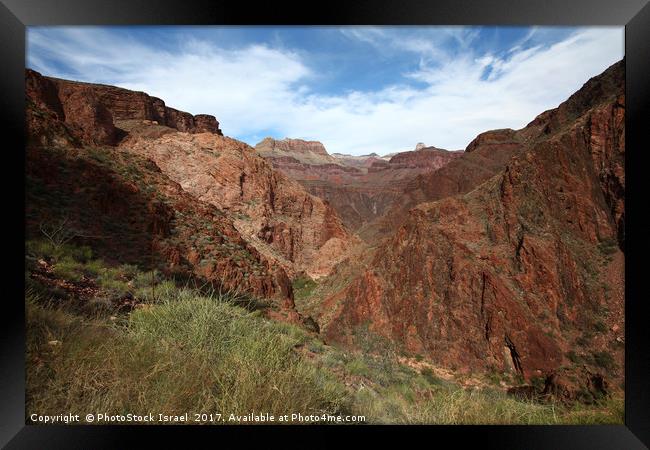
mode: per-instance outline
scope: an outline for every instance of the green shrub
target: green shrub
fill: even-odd
[[[600,352],[595,352],[592,354],[594,362],[596,365],[607,370],[613,369],[616,365],[614,360],[611,354],[605,351]]]
[[[79,246],[71,244],[65,244],[57,245],[50,241],[43,239],[33,239],[26,241],[26,255],[36,258],[42,258],[56,261],[67,257],[72,260],[77,262],[84,263],[92,259],[92,250],[86,246]]]
[[[324,344],[319,340],[317,339],[313,339],[309,342],[308,347],[309,351],[313,352],[314,353],[323,353],[325,349],[325,348]]]
[[[96,277],[101,273],[106,270],[106,266],[104,262],[100,259],[96,259],[94,260],[87,260],[83,265],[83,272],[89,277]]]
[[[594,330],[600,333],[603,333],[607,331],[607,327],[602,321],[598,321],[594,323]]]
[[[543,376],[533,376],[531,379],[531,385],[539,392],[543,390],[545,386],[545,377]]]
[[[322,364],[327,367],[331,368],[343,366],[346,362],[339,351],[331,351],[327,351],[322,358]]]
[[[577,344],[584,347],[588,347],[591,343],[593,336],[590,332],[584,332],[576,341]]]
[[[355,357],[346,363],[345,366],[346,370],[350,373],[357,376],[367,377],[370,376],[370,369],[362,357]]]
[[[313,292],[317,286],[317,283],[307,276],[303,276],[298,278],[293,281],[293,288],[294,294],[297,299],[304,299],[309,297]]]
[[[582,360],[576,353],[575,351],[571,350],[572,351],[567,352],[566,357],[572,362],[576,364],[580,363]]]
[[[443,381],[437,376],[435,374],[431,368],[426,367],[421,370],[421,374],[429,384],[434,385],[442,385]]]
[[[52,272],[58,277],[62,278],[69,281],[78,282],[82,280],[84,275],[84,265],[70,258],[66,258],[54,264],[52,268]]]
[[[119,276],[123,277],[129,280],[133,280],[141,271],[140,270],[137,266],[128,264],[124,264],[118,267],[120,268],[116,269],[118,270]]]
[[[618,249],[618,244],[616,240],[612,238],[608,238],[598,243],[598,248],[601,253],[606,256],[614,254]]]

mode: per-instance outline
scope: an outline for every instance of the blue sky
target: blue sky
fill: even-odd
[[[209,27],[156,27],[29,27],[27,34],[27,66],[49,76],[109,84],[142,91],[163,99],[167,105],[196,114],[215,114],[225,134],[253,145],[267,136],[321,140],[329,151],[361,155],[373,152],[381,154],[412,149],[418,141],[448,149],[462,149],[479,133],[493,128],[521,128],[544,110],[555,107],[588,80],[624,56],[623,27],[579,28],[553,27]]]

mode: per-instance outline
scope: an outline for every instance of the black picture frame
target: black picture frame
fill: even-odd
[[[264,440],[260,446],[277,437],[287,446],[314,447],[337,445],[358,434],[365,440],[383,442],[389,438],[398,439],[397,444],[454,447],[473,442],[482,448],[571,449],[646,449],[650,444],[650,359],[648,355],[647,296],[643,285],[645,272],[644,257],[650,249],[647,236],[650,225],[645,213],[647,198],[644,194],[644,139],[648,130],[650,87],[650,6],[646,0],[554,0],[522,2],[514,0],[448,0],[432,2],[375,0],[284,3],[270,2],[255,4],[234,1],[176,0],[144,1],[63,0],[55,2],[43,0],[3,0],[0,4],[2,67],[0,109],[2,115],[5,205],[11,200],[11,210],[5,209],[5,221],[15,228],[5,227],[5,260],[8,264],[3,285],[12,287],[4,297],[0,331],[2,348],[0,444],[10,448],[123,448],[135,445],[144,436],[149,444],[159,440],[167,448],[175,442],[185,442],[189,433],[196,433],[214,444],[224,444],[224,437],[235,438],[241,446],[252,438]],[[626,285],[625,426],[437,426],[295,427],[241,426],[229,427],[53,426],[25,425],[25,389],[24,269],[15,261],[23,261],[24,223],[24,197],[18,198],[17,187],[25,181],[20,169],[24,167],[24,107],[25,27],[33,25],[132,25],[136,24],[289,25],[399,25],[625,25],[626,84]],[[333,431],[337,442],[327,442]]]

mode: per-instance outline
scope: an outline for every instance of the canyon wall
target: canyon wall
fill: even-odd
[[[399,153],[388,159],[383,159],[374,154],[363,156],[338,155],[334,157],[328,154],[322,143],[314,141],[305,141],[297,139],[287,139],[280,141],[267,138],[255,146],[257,152],[270,162],[274,168],[302,184],[310,193],[327,201],[341,218],[346,227],[351,231],[357,231],[365,225],[383,216],[405,188],[407,182],[417,175],[437,170],[463,154],[432,147],[423,147],[418,150]]]
[[[523,130],[500,130],[483,133],[471,143],[463,156],[435,172],[419,176],[407,189],[405,204],[417,205],[404,211],[404,220],[377,250],[371,262],[346,285],[323,302],[321,318],[328,339],[354,345],[361,330],[367,329],[392,341],[411,354],[421,354],[439,364],[463,371],[513,370],[527,377],[541,376],[565,366],[579,366],[577,360],[592,366],[602,353],[613,354],[619,369],[610,370],[609,375],[622,375],[624,323],[623,304],[624,244],[624,62],[620,62],[586,83],[584,87],[556,109],[541,114]]]

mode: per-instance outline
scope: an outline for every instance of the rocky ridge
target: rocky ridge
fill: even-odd
[[[78,82],[49,77],[44,77],[34,70],[26,69],[26,89],[29,98],[36,106],[53,112],[59,120],[67,126],[73,135],[83,141],[98,144],[115,145],[125,133],[119,127],[119,122],[125,120],[146,120],[178,130],[192,133],[209,132],[222,135],[218,122],[214,116],[204,114],[194,115],[166,106],[163,100],[149,95],[143,92],[137,92],[113,86]]]
[[[353,345],[360,326],[399,345],[406,353],[423,355],[441,365],[461,371],[512,371],[530,379],[549,376],[564,367],[586,367],[606,373],[611,380],[622,377],[623,301],[624,185],[624,64],[620,62],[592,80],[559,107],[541,114],[522,130],[499,130],[483,133],[469,145],[464,155],[437,171],[418,176],[407,188],[403,220],[374,253],[375,257],[339,289],[324,300],[319,319],[329,339]]]
[[[305,271],[315,277],[326,274],[346,247],[349,237],[335,213],[321,200],[306,193],[300,185],[277,173],[249,147],[242,143],[222,136],[215,117],[204,115],[194,116],[168,107],[160,100],[142,93],[106,86],[54,79],[26,70],[27,119],[28,234],[37,238],[43,226],[64,222],[78,241],[90,244],[105,259],[156,268],[166,273],[201,278],[219,289],[235,290],[241,294],[276,301],[272,310],[291,320],[301,319],[294,309],[290,275]],[[198,170],[191,172],[177,171],[181,162]]]
[[[437,170],[463,153],[422,146],[419,150],[396,154],[387,160],[375,154],[356,156],[337,154],[330,156],[321,142],[294,140],[286,139],[278,142],[268,138],[256,145],[256,151],[270,162],[274,168],[300,183],[311,193],[327,201],[337,213],[349,230],[356,231],[365,224],[382,217],[404,190],[406,182],[419,174]]]
[[[193,134],[169,132],[153,137],[156,128],[148,125],[138,129],[134,128],[126,139],[120,144],[120,148],[146,157],[156,162],[166,174],[179,183],[186,190],[202,201],[219,206],[231,216],[236,227],[249,242],[268,258],[285,269],[290,276],[303,272],[314,278],[325,276],[344,254],[352,239],[331,207],[320,199],[307,193],[301,185],[277,172],[248,145],[230,138],[209,133]]]

